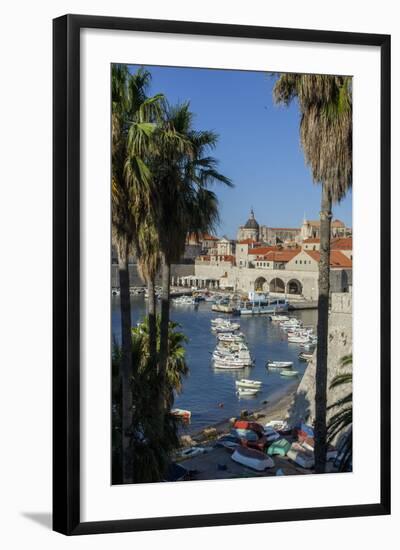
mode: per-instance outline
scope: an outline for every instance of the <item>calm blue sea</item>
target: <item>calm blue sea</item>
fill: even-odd
[[[178,305],[171,305],[171,319],[181,324],[182,330],[189,339],[187,350],[187,361],[190,371],[189,376],[184,380],[182,393],[176,397],[174,406],[191,410],[192,414],[191,423],[188,431],[193,432],[236,415],[243,409],[253,410],[262,406],[263,402],[280,393],[285,393],[285,388],[293,385],[293,378],[284,378],[276,371],[269,371],[265,366],[266,360],[294,360],[294,369],[300,371],[299,382],[306,364],[298,360],[299,345],[288,343],[281,330],[265,316],[245,317],[234,317],[241,323],[241,330],[246,336],[251,353],[255,361],[255,367],[233,371],[229,371],[214,369],[211,363],[211,354],[217,341],[211,330],[211,319],[223,315],[211,311],[211,304],[202,302],[198,307]],[[235,379],[250,378],[264,381],[262,391],[255,397],[238,397],[235,392]],[[142,296],[131,296],[133,324],[144,317],[146,311],[146,302]],[[119,297],[112,297],[112,332],[120,339],[120,322]],[[316,328],[317,310],[296,311],[295,316],[302,319],[305,325],[312,325]]]

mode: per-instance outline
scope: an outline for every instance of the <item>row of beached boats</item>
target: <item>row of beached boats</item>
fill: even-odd
[[[293,429],[286,420],[274,420],[264,425],[252,421],[238,420],[234,422],[230,433],[219,438],[216,445],[226,448],[231,454],[232,460],[252,470],[261,471],[275,467],[273,456],[286,457],[302,468],[310,469],[314,467],[314,432],[313,427],[302,423]],[[327,451],[327,460],[334,460],[337,456],[337,450],[329,445]]]

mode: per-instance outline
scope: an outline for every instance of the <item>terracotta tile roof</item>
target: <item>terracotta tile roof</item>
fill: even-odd
[[[249,249],[248,254],[255,255],[264,255],[268,253],[269,252],[278,250],[278,248],[274,246],[268,246],[264,247],[255,247],[251,249]]]
[[[336,250],[331,250],[330,259],[330,267],[352,268],[352,260],[350,259],[341,252]],[[319,262],[320,258],[320,252],[316,251],[310,251],[306,250],[305,253],[307,254],[316,261]]]
[[[303,243],[320,243],[320,239],[318,238],[308,238],[303,241]]]
[[[352,250],[352,237],[348,237],[346,238],[341,238],[333,240],[331,244],[331,250]]]
[[[239,240],[238,243],[239,244],[257,244],[255,243],[257,242],[252,239],[248,238],[248,239]]]
[[[203,234],[200,238],[203,240],[207,240],[218,241],[219,239],[218,237],[211,235],[207,234]]]
[[[220,255],[222,256],[218,256],[224,261],[233,261],[235,260],[235,256],[231,255]]]
[[[291,250],[285,249],[287,250],[282,250],[272,251],[266,254],[266,259],[270,261],[279,262],[287,262],[289,261],[300,253],[300,250]]]

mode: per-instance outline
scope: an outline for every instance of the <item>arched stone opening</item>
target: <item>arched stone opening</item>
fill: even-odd
[[[279,293],[284,293],[285,291],[285,285],[282,279],[278,278],[275,278],[271,280],[270,285],[270,292]]]
[[[287,292],[288,294],[301,295],[302,293],[302,285],[300,281],[296,279],[291,279],[287,284]]]
[[[254,285],[254,290],[257,292],[264,292],[268,291],[268,284],[265,278],[264,277],[260,277],[256,279]]]

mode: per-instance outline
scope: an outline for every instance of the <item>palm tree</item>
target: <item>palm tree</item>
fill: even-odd
[[[276,102],[288,105],[293,99],[297,98],[300,114],[300,138],[306,162],[310,167],[314,183],[321,183],[320,246],[318,312],[318,338],[316,380],[316,411],[315,432],[316,438],[315,455],[316,473],[325,472],[327,441],[326,414],[327,406],[327,360],[328,338],[328,319],[330,284],[330,250],[332,203],[339,202],[344,196],[352,183],[352,94],[350,77],[322,75],[281,74],[275,84],[273,94]]]
[[[160,115],[163,96],[159,95],[149,98],[146,94],[150,81],[150,73],[141,69],[135,75],[131,75],[125,65],[112,65],[112,232],[118,255],[120,294],[121,324],[121,359],[119,368],[122,393],[122,457],[123,479],[127,481],[131,478],[128,453],[129,439],[129,431],[132,420],[132,400],[130,384],[132,360],[130,295],[129,290],[129,258],[137,244],[137,231],[138,221],[142,218],[148,204],[153,198],[152,194],[150,173],[145,161],[147,155],[151,153],[154,133],[156,126],[155,122]]]
[[[353,419],[352,410],[352,404],[353,398],[352,389],[350,392],[338,399],[328,407],[327,411],[338,409],[331,417],[329,421],[327,431],[328,437],[328,441],[332,442],[339,434],[344,434],[343,440],[340,449],[339,471],[347,471],[352,460],[352,423]],[[330,389],[341,387],[345,385],[352,387],[352,371],[347,371],[339,374],[333,378],[330,385]],[[342,358],[341,365],[344,368],[352,366],[352,355],[347,355]]]
[[[133,387],[134,396],[133,435],[131,442],[132,453],[134,464],[133,472],[135,482],[143,482],[160,481],[169,463],[171,452],[179,446],[177,431],[177,420],[171,415],[163,415],[164,427],[160,430],[159,420],[156,413],[157,405],[157,396],[159,389],[159,373],[153,366],[149,344],[149,321],[146,317],[140,325],[132,330],[134,377],[135,383]],[[168,332],[169,352],[166,374],[166,397],[169,408],[173,405],[174,394],[179,393],[182,387],[182,379],[189,373],[185,358],[185,350],[184,345],[187,339],[179,330],[180,324],[169,322]],[[157,316],[156,324],[157,332],[157,352],[160,344],[160,316]]]
[[[216,147],[218,136],[212,131],[196,131],[193,127],[193,115],[189,109],[189,102],[174,106],[166,105],[165,126],[186,140],[182,148],[170,147],[164,147],[163,154],[159,159],[155,174],[160,192],[160,210],[158,220],[158,225],[162,262],[162,286],[159,369],[162,389],[159,400],[159,415],[164,415],[166,410],[165,381],[168,357],[168,336],[170,297],[171,263],[180,259],[184,252],[187,233],[212,232],[218,221],[218,201],[216,195],[207,187],[212,183],[217,182],[232,185],[229,179],[218,172],[216,159],[206,154]]]

